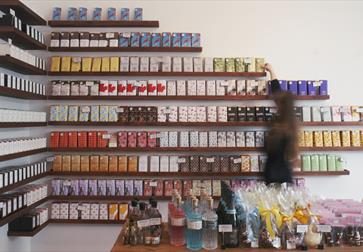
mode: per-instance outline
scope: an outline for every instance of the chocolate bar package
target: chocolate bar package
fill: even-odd
[[[342,147],[350,147],[351,145],[351,132],[348,130],[343,130],[342,132],[341,130],[341,135]]]
[[[236,147],[236,139],[235,132],[233,131],[228,131],[226,134],[226,146],[229,147]]]
[[[229,172],[230,170],[230,162],[229,157],[225,156],[221,156],[220,159],[220,172]]]
[[[216,147],[220,146],[218,144],[218,135],[217,131],[209,131],[208,136],[209,137],[208,141],[209,147]]]
[[[206,85],[206,91],[208,96],[215,96],[216,94],[216,81],[214,80],[207,80]]]
[[[137,172],[138,168],[138,156],[128,156],[128,172]]]
[[[205,57],[204,60],[204,72],[213,72],[214,68],[213,70],[213,58],[209,57]]]
[[[136,196],[142,196],[143,194],[143,181],[141,180],[134,180],[134,190],[133,195]]]
[[[123,180],[115,180],[115,195],[118,196],[124,196],[125,192],[125,181]]]
[[[251,171],[251,160],[249,155],[242,155],[241,158],[241,172],[247,172]]]
[[[255,111],[256,121],[265,121],[265,107],[255,107]]]
[[[160,172],[169,172],[169,156],[160,156]]]
[[[217,120],[217,107],[215,106],[208,106],[207,109],[207,121],[210,122],[216,122]],[[228,115],[227,116],[228,118]]]
[[[102,179],[99,179],[97,182],[97,195],[100,196],[106,196],[106,180]]]
[[[203,72],[203,58],[199,57],[194,57],[193,60],[193,71],[196,72]]]
[[[332,121],[337,122],[343,121],[342,120],[341,107],[337,106],[333,106],[331,107],[332,115]]]
[[[241,170],[241,157],[239,156],[231,156],[230,159],[230,171],[233,172],[240,172]]]
[[[264,145],[265,135],[264,137],[265,132],[261,131],[256,131],[255,134],[255,146],[258,147],[264,147]]]
[[[315,107],[315,106],[311,108],[312,116],[312,121],[314,122],[318,122],[322,121],[321,114],[321,112],[320,107]]]
[[[199,147],[208,147],[208,132],[204,131],[203,132],[199,132]]]
[[[190,170],[190,161],[188,156],[180,156],[178,159],[179,170],[182,172],[189,172]]]
[[[214,72],[224,72],[225,70],[225,62],[223,58],[213,58],[213,66]]]
[[[311,131],[304,131],[305,147],[313,147],[313,132]]]
[[[95,179],[89,179],[88,182],[88,196],[97,196],[98,190],[97,184],[97,180]]]
[[[172,47],[181,47],[181,34],[179,33],[172,33]]]
[[[190,147],[199,147],[199,132],[197,131],[191,131],[189,132],[190,138]]]
[[[245,136],[246,147],[255,147],[255,132],[247,132],[246,131]]]
[[[152,196],[153,189],[151,188],[154,188],[150,185],[153,183],[151,180],[144,180],[143,192],[143,196]]]
[[[113,179],[108,179],[106,182],[106,195],[109,196],[115,196],[116,194],[115,180]]]
[[[256,121],[256,107],[246,107],[246,120],[249,121]]]
[[[245,72],[244,62],[243,58],[235,58],[235,66],[236,72]]]
[[[227,107],[227,120],[230,121],[238,121],[237,111],[237,107]]]
[[[186,81],[184,80],[177,80],[177,95],[180,96],[185,96],[186,94]]]
[[[252,155],[250,156],[251,166],[251,172],[259,172],[260,168],[259,170],[259,160],[257,155]]]
[[[171,47],[171,33],[169,32],[163,32],[162,35],[162,47]]]
[[[207,157],[203,156],[202,156],[200,157],[199,158],[199,171],[205,173],[209,171],[209,164],[207,162]]]
[[[246,145],[245,136],[245,132],[236,132],[236,147],[245,147]]]
[[[124,194],[126,196],[133,196],[134,192],[134,180],[125,180],[125,186],[124,191],[125,189]]]
[[[164,183],[164,196],[171,196],[173,191],[173,187],[174,185],[172,180],[165,180]]]
[[[158,156],[150,156],[149,162],[150,162],[149,164],[150,172],[159,172],[160,170],[160,157]]]
[[[178,172],[179,170],[178,160],[178,156],[169,156],[169,171],[172,172]]]
[[[217,80],[216,83],[216,95],[221,96],[223,96],[227,94],[228,85],[228,81],[226,80]]]

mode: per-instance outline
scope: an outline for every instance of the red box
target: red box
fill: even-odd
[[[181,180],[174,180],[173,183],[174,183],[174,187],[173,188],[177,190],[180,196],[181,194],[182,196],[182,189],[183,185]]]
[[[93,131],[92,132],[88,132],[88,148],[97,148],[97,132]]]
[[[108,132],[106,131],[100,131],[98,132],[97,133],[97,147],[100,148],[107,148],[108,146],[108,142],[110,137],[107,137],[110,135],[106,133]]]
[[[127,146],[127,132],[125,131],[120,131],[122,132],[118,132],[118,147],[121,148],[126,148]]]
[[[78,148],[87,148],[88,144],[87,146],[87,132],[78,132]]]
[[[68,132],[60,132],[59,135],[59,147],[62,148],[67,148],[68,146]]]
[[[137,144],[137,132],[128,132],[128,137],[127,135],[128,141],[127,141],[128,143],[128,147],[132,148],[136,148]]]
[[[50,137],[50,148],[58,148],[59,146],[59,132],[51,132]]]
[[[137,135],[137,147],[139,147],[143,148],[147,147],[147,132],[138,132]]]
[[[153,181],[149,180],[144,180],[144,189],[143,196],[152,196],[152,188],[150,183]]]
[[[165,180],[164,183],[164,196],[171,196],[173,191],[173,181],[171,180]]]
[[[184,180],[183,183],[183,196],[187,196],[190,190],[191,188],[192,190],[192,181],[190,180]]]
[[[69,148],[77,148],[78,146],[77,140],[78,136],[77,132],[68,132],[68,144]]]
[[[163,196],[163,182],[162,180],[158,180],[156,181],[157,185],[155,189],[155,196]]]
[[[151,132],[146,133],[148,134],[147,143],[147,147],[153,148],[158,147],[157,134],[158,133],[153,131]]]

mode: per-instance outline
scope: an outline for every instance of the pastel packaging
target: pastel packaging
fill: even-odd
[[[138,20],[139,21],[143,20],[143,9],[141,8],[135,8],[134,11],[134,20]]]
[[[199,57],[193,57],[193,72],[203,72],[203,58]]]
[[[331,107],[332,115],[332,121],[337,122],[338,122],[342,121],[342,117],[341,110],[339,106],[333,106]]]
[[[263,58],[256,58],[255,61],[256,72],[260,72],[261,73],[265,71],[264,67],[265,65],[265,59]]]
[[[305,147],[305,136],[304,131],[298,131],[297,138],[298,136],[298,146],[301,147]]]
[[[246,58],[245,57],[243,61],[244,63],[244,67],[246,72],[255,72],[256,70],[255,58],[247,57]]]
[[[299,80],[298,82],[297,80],[298,88],[298,94],[302,96],[307,95],[307,81],[303,80]]]
[[[196,122],[197,120],[197,107],[193,106],[189,106],[188,108],[187,106],[187,118],[188,122]],[[181,119],[183,119],[182,116],[184,114],[181,114],[180,112],[179,117]],[[183,110],[182,112],[183,113]]]
[[[171,33],[169,32],[163,32],[162,35],[162,46],[165,47],[171,47]]]
[[[236,72],[245,72],[245,70],[243,58],[235,58],[235,68]]]
[[[252,155],[250,156],[251,166],[251,172],[259,172],[259,160],[257,155]]]
[[[190,147],[199,147],[199,132],[197,131],[190,131]]]
[[[162,43],[162,38],[160,33],[152,33],[151,38],[151,46],[154,47],[161,47]]]
[[[192,45],[192,34],[190,33],[181,33],[181,47],[191,47]]]
[[[160,147],[169,147],[169,138],[168,133],[170,132],[164,131],[163,132],[159,132],[158,134],[160,142]]]
[[[118,196],[124,196],[125,190],[125,181],[123,180],[115,180],[115,195]]]
[[[199,147],[208,147],[208,132],[199,132]]]
[[[324,146],[323,135],[322,131],[315,131],[313,132],[314,142],[314,146],[317,147],[322,147]]]
[[[304,131],[305,147],[313,147],[313,142],[314,144],[313,137],[313,132],[311,131]]]
[[[302,155],[302,170],[305,171],[311,171],[311,156],[309,155]]]
[[[214,68],[213,62],[213,58],[209,57],[205,57],[207,58],[204,58],[204,72],[212,72],[214,71],[213,66]]]
[[[344,122],[348,122],[352,121],[352,117],[351,108],[350,106],[342,106],[341,108],[342,118]]]
[[[320,107],[315,107],[315,106],[311,108],[312,116],[312,121],[315,122],[320,122],[322,121]]]
[[[110,7],[109,9],[108,7],[107,14],[107,20],[112,20],[112,21],[116,20],[116,8],[114,8]]]
[[[102,19],[102,8],[95,7],[97,8],[94,8],[92,19],[98,21]]]
[[[227,137],[226,132],[221,132],[220,130],[217,134],[218,143],[218,147],[227,147]]]
[[[122,47],[129,47],[131,42],[131,34],[129,33],[120,33],[119,36],[119,45],[117,46]]]
[[[226,146],[229,147],[236,147],[236,139],[235,132],[233,131],[228,131],[226,134]]]
[[[183,65],[182,64],[182,58],[180,57],[173,57],[172,60],[172,71],[175,72],[182,72]]]
[[[172,47],[181,47],[181,34],[179,33],[172,33]]]
[[[188,95],[191,96],[189,95],[195,96],[197,93],[197,81],[195,80],[188,80],[187,83],[187,95]]]
[[[150,156],[149,163],[150,172],[159,172],[160,170],[160,157],[158,156]]]
[[[210,122],[216,122],[217,120],[217,107],[215,106],[208,106],[207,109],[207,121]]]
[[[311,171],[319,171],[319,155],[315,154],[311,155]]]
[[[99,106],[96,105],[92,105],[91,108],[91,113],[90,120],[93,122],[98,122],[99,120],[99,115],[100,113]]]
[[[225,66],[226,72],[235,72],[236,68],[235,70],[235,59],[233,58],[226,58],[225,61]]]
[[[321,107],[321,113],[322,121],[324,122],[328,122],[332,121],[332,119],[331,108],[329,107]]]
[[[140,57],[130,57],[130,72],[138,72],[140,68]]]
[[[208,137],[209,137],[208,141],[209,143],[209,147],[219,147],[218,142],[218,132],[216,131],[209,131]]]
[[[196,95],[201,96],[205,96],[206,94],[206,84],[205,80],[197,80],[196,82],[196,86],[197,92],[196,90]]]
[[[93,179],[89,179],[88,182],[88,196],[97,196],[97,180]]]
[[[333,147],[339,147],[343,146],[341,144],[341,139],[340,132],[338,131],[332,131],[331,133],[333,145]]]
[[[167,83],[167,95],[170,96],[176,96],[177,92],[177,83],[176,81],[168,80]]]
[[[236,147],[244,147],[246,146],[245,137],[245,132],[236,132]]]
[[[167,134],[169,134],[169,147],[178,147],[178,132],[175,131],[171,131]]]
[[[160,172],[169,172],[169,156],[160,156]]]
[[[190,146],[189,141],[189,132],[185,131],[181,131],[180,133],[179,131],[180,147],[188,147]]]
[[[196,121],[199,122],[205,122],[207,121],[207,117],[206,112],[207,114],[206,107],[199,106],[197,107],[196,108]]]
[[[215,96],[216,94],[216,81],[212,80],[207,80],[206,84],[207,86],[207,95],[210,96]]]
[[[60,71],[60,67],[61,63],[60,64],[61,58],[57,56],[52,56],[51,59],[51,72],[58,72]]]
[[[82,57],[82,72],[91,72],[92,64],[92,58],[90,57]]]
[[[302,108],[303,116],[303,121],[306,122],[310,122],[311,120],[311,107],[304,107]]]
[[[351,145],[351,132],[346,130],[342,131],[341,130],[341,135],[342,147],[350,147]]]
[[[142,196],[143,194],[143,180],[134,180],[134,191],[133,195],[136,196]]]
[[[228,80],[227,93],[227,95],[236,95],[237,88],[236,85],[236,80]]]
[[[140,72],[149,72],[149,57],[140,57]]]
[[[323,131],[323,138],[324,146],[327,147],[332,147],[333,145],[332,139],[332,135],[330,131]]]
[[[59,7],[54,7],[53,9],[52,16],[52,20],[61,20],[61,13],[62,9]]]
[[[69,113],[68,116],[68,121],[74,121],[72,122],[78,121],[78,108],[80,107],[76,106],[69,106],[68,113]]]
[[[77,9],[73,7],[69,7],[68,9],[67,20],[72,21],[74,21],[78,19],[78,16]]]
[[[102,58],[100,57],[94,57],[92,60],[92,64],[91,71],[94,72],[101,72]]]
[[[183,72],[193,72],[193,58],[191,57],[183,57],[182,60],[183,61],[182,68],[183,68]]]
[[[66,105],[60,105],[59,108],[59,121],[66,121],[68,120],[67,116],[68,118],[68,106]]]
[[[134,192],[134,180],[125,180],[125,184],[124,195],[127,196],[133,196]]]
[[[109,107],[107,106],[100,106],[99,109],[99,121],[103,122],[107,122],[108,121]]]
[[[62,56],[64,57],[61,57],[61,72],[70,72],[71,68],[71,57],[66,56]]]
[[[245,136],[246,147],[255,147],[255,132],[247,132],[246,131]]]
[[[152,35],[148,32],[142,32],[141,35],[140,40],[141,40],[140,44],[142,44],[139,46],[144,47],[150,47],[151,45]]]
[[[81,70],[81,58],[79,57],[72,57],[71,62],[71,72],[80,72]]]
[[[59,117],[60,107],[59,105],[53,105],[51,106],[50,107],[50,116],[49,120],[52,121],[59,121]]]
[[[258,147],[264,147],[264,132],[262,131],[256,131],[255,138],[255,146]]]
[[[118,72],[119,70],[119,57],[110,57],[110,68],[109,66],[110,72]]]
[[[126,21],[130,20],[130,9],[128,8],[121,8],[121,20]]]
[[[319,170],[324,172],[327,171],[327,155],[319,155]]]
[[[122,56],[121,58],[120,56],[120,72],[129,72],[130,68],[130,57],[126,56]]]
[[[219,106],[218,108],[217,106],[217,118],[219,122],[227,122],[228,120],[227,111],[227,107],[223,106]]]
[[[352,121],[356,122],[360,121],[360,108],[357,106],[352,106],[351,109],[352,117]]]
[[[130,46],[133,47],[140,47],[141,33],[139,32],[132,32],[131,35],[130,42]]]
[[[246,95],[246,80],[237,80],[236,83],[236,94],[239,95]]]
[[[224,72],[225,70],[225,62],[223,58],[213,58],[213,68],[214,72]]]

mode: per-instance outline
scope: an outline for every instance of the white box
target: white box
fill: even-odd
[[[160,156],[160,172],[169,172],[169,156]]]

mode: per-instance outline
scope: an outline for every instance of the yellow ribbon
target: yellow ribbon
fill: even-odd
[[[296,218],[301,224],[305,225],[309,224],[310,218],[311,217],[316,217],[319,221],[320,216],[318,215],[313,214],[309,208],[304,208],[298,207],[300,208],[297,208],[294,214],[294,218]]]
[[[271,220],[273,216],[275,219],[276,225],[278,229],[282,226],[282,217],[278,208],[276,207],[270,208],[272,209],[267,209],[260,207],[259,210],[259,212],[262,218],[264,218],[266,224],[266,228],[270,235],[272,239],[274,239],[276,235],[274,229],[273,229]]]

